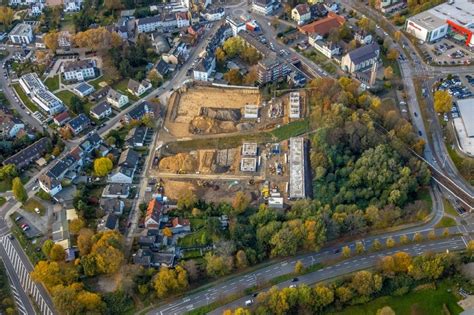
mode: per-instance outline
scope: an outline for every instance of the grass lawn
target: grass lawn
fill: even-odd
[[[346,315],[369,315],[376,314],[377,310],[385,306],[389,306],[394,310],[396,314],[433,315],[444,315],[446,314],[443,309],[443,305],[446,305],[451,315],[462,313],[462,308],[457,303],[457,299],[452,293],[447,291],[449,287],[446,282],[443,282],[438,285],[437,289],[427,289],[411,292],[403,296],[396,297],[388,296],[381,297],[362,305],[352,306],[345,308],[343,311],[329,314]]]
[[[67,13],[69,14],[65,14],[60,24],[60,27],[61,31],[68,31],[73,34],[74,32],[75,34],[75,28],[73,18],[74,20],[74,15],[76,15],[76,13]]]
[[[201,238],[202,236],[205,232],[205,230],[201,230],[191,234],[184,236],[186,237],[181,238],[178,240],[178,244],[183,247],[190,247],[198,245],[202,245],[201,242]]]
[[[58,89],[59,89],[59,75],[55,75],[57,76],[51,77],[45,80],[45,84],[48,88],[52,92]]]
[[[39,111],[38,107],[34,104],[25,92],[24,92],[19,83],[15,84],[12,84],[12,86],[15,90],[18,95],[26,107],[27,107],[33,112]]]
[[[306,119],[304,120],[296,121],[282,126],[279,128],[272,130],[270,133],[280,141],[292,137],[300,135],[308,131],[309,131],[309,121],[310,120]]]
[[[0,197],[0,207],[4,205],[6,203],[6,199],[4,197]]]
[[[5,192],[11,190],[11,181],[3,180],[1,181],[0,182],[0,192]]]
[[[36,199],[30,198],[24,203],[22,207],[26,210],[31,212],[35,213],[35,208],[37,208],[40,210],[40,214],[41,216],[44,215],[46,208],[38,201]]]
[[[315,63],[321,66],[321,68],[331,74],[335,74],[337,70],[337,68],[332,62],[332,61],[325,56],[319,52],[315,50],[313,50],[309,52],[303,52],[302,54],[309,59]]]
[[[444,199],[443,198],[443,202],[445,213],[449,214],[453,216],[459,216],[458,212],[457,212],[448,200]]]
[[[191,226],[192,230],[199,230],[205,226],[206,221],[204,219],[196,218],[191,218],[190,221]]]
[[[393,71],[394,77],[395,78],[401,78],[401,74],[398,63],[399,62],[395,61],[388,60],[384,54],[381,54],[382,64],[383,62],[384,67],[392,66],[391,67]]]
[[[63,90],[54,94],[64,102],[66,106],[70,107],[71,105],[71,98],[76,95],[67,90]]]
[[[127,87],[128,85],[129,79],[124,79],[114,84],[113,87],[114,89],[123,94],[128,96],[130,103],[132,103],[138,100],[138,97],[137,97],[129,92],[128,91]]]
[[[438,228],[450,227],[455,226],[457,225],[455,220],[454,219],[450,217],[445,216],[440,220],[441,221],[437,223],[435,227]]]
[[[432,206],[432,200],[431,195],[428,188],[422,188],[417,191],[416,199],[419,200],[425,201],[428,205],[431,210]]]

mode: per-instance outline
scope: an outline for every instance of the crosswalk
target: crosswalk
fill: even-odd
[[[26,268],[19,256],[19,255],[7,235],[3,235],[5,236],[0,237],[0,243],[4,248],[10,261],[14,268],[15,272],[19,279],[21,285],[25,292],[31,296],[38,306],[42,315],[53,315],[53,313],[43,298],[39,290],[37,285],[31,278],[29,272]],[[15,296],[15,300],[20,298]]]
[[[26,314],[28,314],[19,294],[15,286],[11,285],[11,291],[12,291],[15,302],[15,303],[20,314],[28,315]]]

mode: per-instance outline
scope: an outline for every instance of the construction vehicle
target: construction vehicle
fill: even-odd
[[[262,195],[262,196],[264,199],[268,199],[270,195],[270,192],[269,183],[270,182],[266,181],[263,186],[261,191]]]

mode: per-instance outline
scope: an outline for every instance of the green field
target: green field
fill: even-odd
[[[32,198],[30,198],[23,204],[23,208],[28,211],[35,213],[35,208],[38,208],[40,212],[40,215],[44,215],[46,209],[45,208],[40,202]]]
[[[303,134],[309,131],[309,120],[305,119],[306,120],[295,121],[280,127],[271,131],[270,133],[280,141],[296,136]]]
[[[6,201],[5,197],[0,197],[0,207],[4,205],[6,202]]]
[[[38,107],[32,102],[28,95],[26,95],[26,94],[21,87],[20,84],[16,83],[18,84],[12,84],[12,86],[15,90],[22,101],[26,107],[27,107],[33,112],[39,111]]]
[[[441,221],[437,223],[435,227],[438,228],[450,227],[455,226],[457,225],[455,220],[453,218],[446,216],[445,216],[440,220]]]
[[[201,242],[201,238],[202,236],[205,232],[205,230],[199,230],[201,231],[194,232],[185,236],[186,237],[180,238],[179,237],[178,243],[180,246],[185,247],[190,247],[198,245],[202,245]]]
[[[63,101],[66,106],[70,107],[71,105],[71,100],[74,95],[76,95],[71,92],[66,90],[62,90],[64,91],[61,91],[54,94]]]
[[[471,185],[474,184],[474,172],[472,171],[474,167],[474,159],[472,158],[465,158],[461,156],[457,153],[455,149],[452,149],[450,145],[446,145],[446,147],[451,159],[455,165],[459,172]]]
[[[375,315],[377,311],[385,306],[389,306],[398,314],[429,315],[443,315],[448,314],[442,309],[445,304],[451,315],[462,313],[462,308],[457,305],[457,299],[452,293],[448,292],[449,287],[445,281],[439,285],[437,289],[426,289],[408,293],[407,295],[397,297],[387,296],[381,297],[362,305],[352,306],[345,308],[342,312],[329,313],[335,315]]]
[[[446,213],[451,215],[452,216],[459,216],[458,212],[457,212],[448,200],[444,199],[443,200],[443,204],[445,212]]]
[[[45,80],[45,84],[51,92],[55,91],[55,90],[59,89],[59,75],[55,75],[57,76],[51,77]]]

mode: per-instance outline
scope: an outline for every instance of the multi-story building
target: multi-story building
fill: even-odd
[[[193,71],[194,79],[200,81],[209,81],[212,71],[214,71],[216,64],[216,59],[213,55],[211,56],[207,56],[200,61]]]
[[[85,60],[80,60],[67,63],[67,64],[62,66],[63,77],[67,81],[82,81],[94,78],[96,77],[96,64],[95,60],[91,59],[83,59]]]
[[[218,8],[205,10],[204,12],[201,12],[201,16],[208,21],[217,21],[223,19],[225,15],[225,11],[224,8],[220,7]]]
[[[269,15],[273,12],[274,8],[276,5],[274,2],[274,0],[253,0],[252,5],[252,10],[255,12],[265,15]]]
[[[229,16],[227,17],[226,18],[226,22],[231,28],[233,35],[233,36],[237,36],[238,33],[246,29],[246,25],[243,21],[237,20],[236,19]]]
[[[263,85],[269,82],[275,82],[284,78],[289,74],[290,68],[288,64],[279,60],[274,56],[270,56],[258,62],[258,82]]]
[[[14,164],[16,168],[20,170],[24,168],[33,162],[41,158],[51,147],[51,143],[50,139],[45,137],[40,139],[12,156],[8,158],[3,161],[3,165]]]
[[[21,86],[25,92],[25,93],[29,95],[33,102],[34,102],[38,105],[46,112],[50,115],[54,115],[62,111],[63,111],[64,107],[62,101],[47,89],[41,81],[36,73],[30,73],[22,76],[19,81]]]
[[[107,102],[113,106],[119,109],[127,104],[128,104],[129,101],[128,96],[122,94],[112,89],[111,88],[108,92],[107,97]]]
[[[176,27],[180,28],[184,27],[188,27],[190,24],[189,18],[187,12],[178,12],[175,14],[176,26]]]
[[[137,27],[137,31],[140,33],[144,33],[143,32],[147,33],[156,31],[158,28],[164,26],[162,25],[161,16],[159,15],[154,15],[156,16],[142,18],[136,20]]]
[[[401,9],[402,8],[406,5],[405,1],[399,0],[383,0],[376,2],[377,4],[377,9],[378,9],[383,13],[391,13]]]
[[[302,25],[309,21],[311,18],[311,13],[310,8],[308,4],[304,3],[305,4],[299,4],[294,7],[291,12],[291,16],[293,20],[297,22],[298,25]]]
[[[328,58],[332,58],[332,57],[340,54],[341,52],[341,47],[333,42],[329,42],[323,39],[322,38],[322,37],[318,35],[308,36],[308,42],[309,44]]]
[[[33,42],[33,37],[34,39],[33,33],[32,26],[28,24],[24,23],[19,23],[10,31],[9,36],[10,41],[14,44],[29,44]]]

